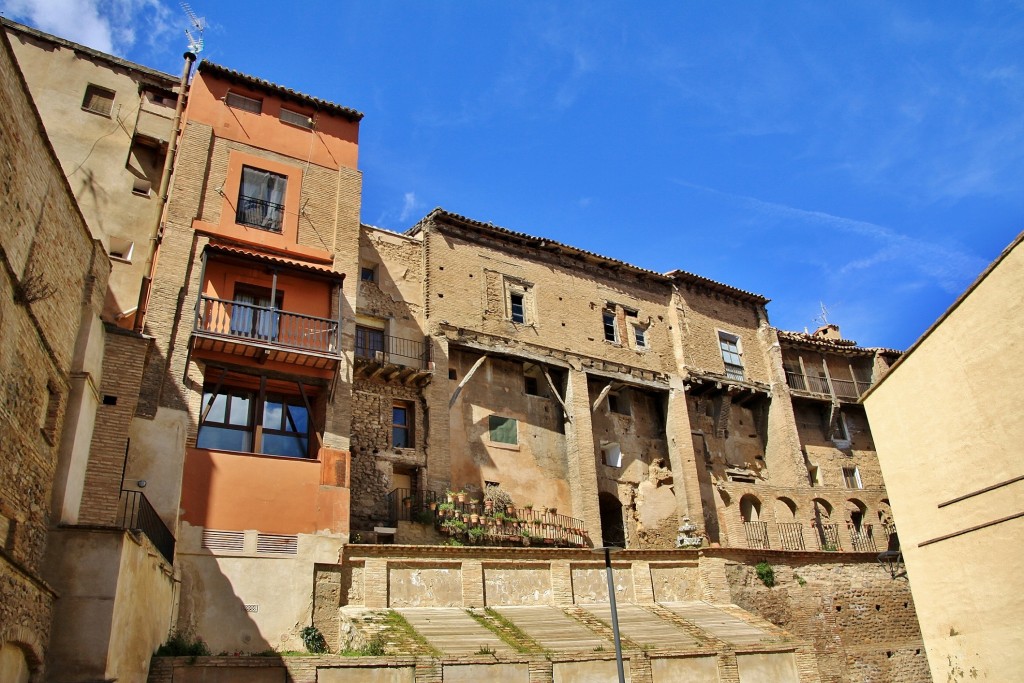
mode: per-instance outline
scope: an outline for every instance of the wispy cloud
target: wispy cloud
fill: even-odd
[[[105,52],[123,56],[137,44],[140,35],[145,35],[147,45],[152,46],[166,39],[173,29],[170,9],[158,0],[36,0],[0,0],[0,10],[11,19],[24,21],[42,30]]]
[[[739,202],[768,219],[787,222],[790,226],[804,226],[804,232],[831,231],[868,238],[858,243],[846,243],[834,252],[854,255],[844,262],[833,259],[823,261],[836,276],[862,274],[884,265],[888,273],[907,273],[907,279],[924,278],[947,293],[956,294],[963,290],[986,265],[985,260],[955,245],[926,240],[904,234],[879,224],[835,215],[820,211],[804,209],[721,191],[685,181],[675,180],[679,185]]]
[[[403,204],[399,216],[399,220],[404,222],[405,221],[412,217],[418,206],[415,193],[413,192],[405,192],[403,199]]]

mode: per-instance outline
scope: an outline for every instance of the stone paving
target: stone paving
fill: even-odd
[[[659,603],[664,607],[703,630],[720,639],[735,646],[756,644],[773,637],[766,631],[758,628],[707,603],[701,602],[677,602],[673,603]]]
[[[431,646],[446,654],[459,655],[480,653],[481,649],[487,649],[498,655],[508,655],[516,653],[513,649],[491,631],[480,624],[462,608],[408,608],[397,610],[419,634],[423,636]]]

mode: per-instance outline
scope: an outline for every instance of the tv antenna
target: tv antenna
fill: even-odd
[[[191,24],[191,29],[186,28],[185,33],[189,43],[188,50],[197,55],[203,50],[204,43],[203,32],[206,26],[205,18],[198,17],[188,3],[184,2],[180,2],[180,6],[187,16]]]
[[[814,321],[818,321],[827,326],[829,322],[828,318],[829,312],[826,306],[823,302],[819,301],[821,313],[813,318]]]

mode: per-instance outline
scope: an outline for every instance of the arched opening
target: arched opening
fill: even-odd
[[[761,509],[761,504],[758,498],[750,494],[746,494],[740,498],[740,513],[744,522],[755,522],[760,521]]]
[[[847,502],[847,509],[848,521],[850,525],[855,531],[859,532],[863,531],[866,520],[867,507],[864,503],[856,499],[849,499]]]
[[[832,523],[832,505],[823,499],[815,498],[812,502],[813,510],[812,524],[816,531],[816,535],[819,545],[819,549],[827,551],[837,551],[842,550],[838,525]]]
[[[793,523],[796,519],[797,506],[794,501],[786,497],[780,497],[775,502],[775,511],[776,521],[780,523]]]
[[[878,508],[877,513],[879,524],[888,529],[892,524],[893,516],[889,501],[886,499],[882,499]]]
[[[4,643],[0,649],[0,681],[16,683],[28,683],[31,674],[28,659],[24,650],[13,643]]]
[[[626,544],[622,504],[613,494],[601,492],[599,496],[599,504],[602,532],[602,545],[606,547],[610,546],[624,548]]]

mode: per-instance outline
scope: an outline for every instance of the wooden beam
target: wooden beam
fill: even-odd
[[[592,407],[592,413],[596,412],[601,403],[603,402],[610,391],[611,391],[613,383],[611,382],[606,386],[604,387],[593,404]]]
[[[457,386],[449,402],[449,408],[452,408],[461,391],[477,370],[484,362],[489,357],[486,353],[478,359]]]
[[[561,406],[568,422],[572,423],[572,417],[562,398],[559,394],[547,369],[542,364],[540,368],[547,382],[550,389],[558,402]]]
[[[311,405],[305,390],[304,383],[298,380],[297,384],[307,412],[307,422],[312,425],[320,447],[322,448],[324,445],[322,434],[318,424]]]

